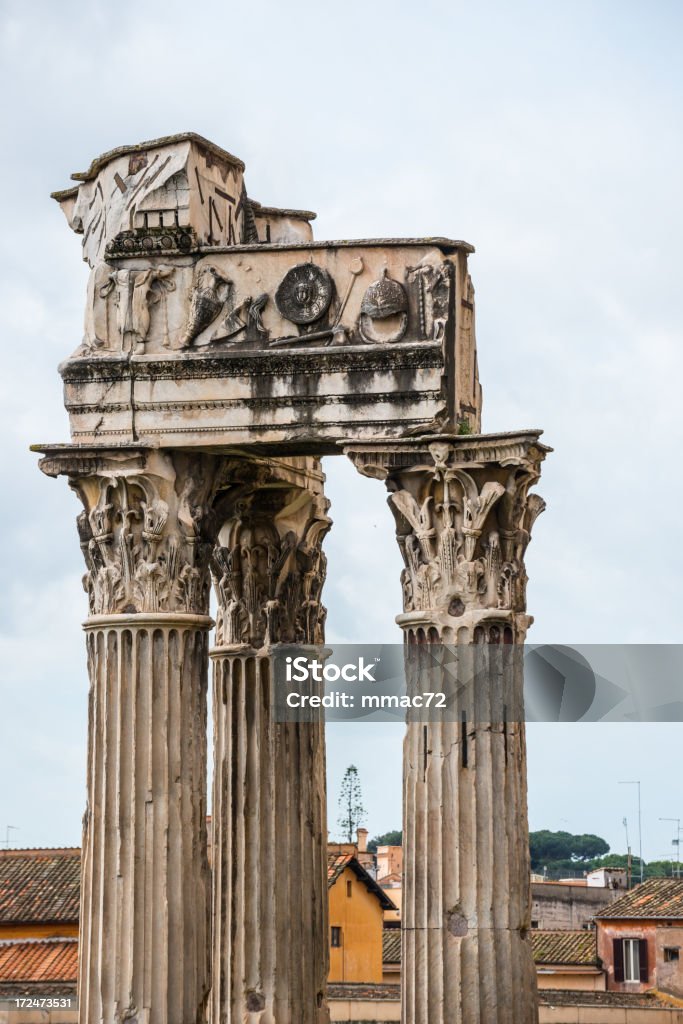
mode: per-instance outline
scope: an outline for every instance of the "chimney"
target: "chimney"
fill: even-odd
[[[357,847],[359,853],[367,853],[368,830],[365,828],[359,827],[357,830]]]

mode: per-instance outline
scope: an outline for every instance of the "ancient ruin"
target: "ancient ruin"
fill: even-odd
[[[479,657],[489,683],[453,722],[409,723],[404,752],[404,1024],[531,1024],[538,1019],[530,941],[524,724],[505,708],[522,707],[521,674],[505,650],[521,643],[531,620],[526,612],[524,553],[543,501],[530,492],[547,451],[536,430],[483,436],[468,243],[440,238],[315,242],[309,212],[266,207],[247,196],[242,161],[197,135],[185,134],[110,151],[56,195],[90,267],[83,339],[61,366],[72,443],[38,446],[44,473],[65,476],[84,504],[78,521],[90,615],[85,623],[90,681],[87,809],[84,820],[79,1001],[81,1024],[198,1024],[207,1017],[216,1024],[322,1024],[327,1021],[326,822],[324,722],[277,722],[274,717],[272,654],[280,643],[318,645],[324,641],[324,538],[331,525],[319,458],[344,453],[363,475],[386,482],[405,568],[400,582],[407,663],[415,667],[426,644],[458,645]],[[213,870],[209,871],[206,827],[208,661],[213,662]],[[214,645],[209,649],[211,585],[217,604]]]

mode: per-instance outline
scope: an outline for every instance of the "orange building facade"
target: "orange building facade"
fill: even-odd
[[[393,902],[356,858],[356,847],[350,844],[340,844],[329,847],[328,864],[330,968],[328,978],[330,982],[382,983],[383,978],[383,934],[384,912],[394,908]]]

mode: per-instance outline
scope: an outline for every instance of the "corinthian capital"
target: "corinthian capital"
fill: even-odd
[[[405,566],[402,575],[404,614],[399,620],[404,627],[421,624],[435,627],[441,636],[486,619],[509,620],[526,611],[526,576],[524,557],[535,519],[545,507],[542,499],[528,490],[540,477],[540,465],[549,449],[538,441],[539,431],[516,434],[426,438],[379,445],[356,445],[345,450],[362,474],[385,481],[389,492],[389,503],[396,521],[397,538]]]
[[[40,466],[49,475],[66,474],[85,507],[76,520],[87,571],[83,579],[91,615],[163,612],[208,614],[210,581],[209,560],[212,546],[210,506],[221,480],[224,461],[207,456],[131,449],[98,453],[69,450],[50,452]]]
[[[322,493],[322,475],[304,480],[289,475],[283,464],[229,492],[221,507],[225,518],[212,559],[212,568],[218,604],[216,638],[217,646],[247,645],[258,650],[276,643],[322,644],[326,611],[320,599],[326,573],[326,560],[321,543],[332,523],[327,513],[329,503]]]

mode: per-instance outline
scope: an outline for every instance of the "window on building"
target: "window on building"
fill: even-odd
[[[331,947],[341,947],[342,943],[342,931],[341,927],[333,926],[331,928]]]
[[[664,955],[664,962],[675,962],[679,961],[679,947],[665,947],[663,951]]]
[[[613,939],[614,973],[615,982],[624,982],[647,983],[649,979],[647,947],[647,940],[634,938]]]
[[[531,928],[533,929],[537,929],[539,928],[539,924],[538,920],[532,920],[531,923]]]
[[[640,971],[639,954],[640,940],[636,939],[623,939],[624,955],[624,980],[628,982],[638,982],[640,979]]]
[[[352,892],[353,886],[352,880],[347,880],[346,885],[346,893],[349,898],[352,896]]]

